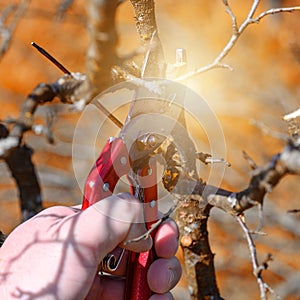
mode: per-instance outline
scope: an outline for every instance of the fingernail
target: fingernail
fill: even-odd
[[[168,279],[169,288],[172,289],[177,284],[179,279],[181,276],[181,268],[180,271],[178,269],[176,274],[175,268],[174,270],[171,266],[170,268],[169,266],[169,281]],[[178,260],[174,257],[175,258],[171,258],[173,259],[177,261]],[[180,275],[177,273],[180,272]]]
[[[177,282],[174,270],[170,268],[169,271],[169,282],[168,280],[169,288],[171,289],[175,286]]]

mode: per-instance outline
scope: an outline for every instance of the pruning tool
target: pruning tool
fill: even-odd
[[[167,142],[169,146],[175,142],[177,148],[186,149],[195,155],[196,151],[185,128],[183,102],[186,90],[185,86],[168,80],[150,79],[140,79],[135,82],[129,81],[113,86],[94,99],[92,103],[103,112],[103,98],[108,94],[118,98],[118,93],[129,89],[134,98],[130,100],[130,106],[128,115],[118,137],[110,138],[107,142],[89,174],[85,184],[82,209],[85,209],[96,202],[111,195],[121,177],[126,175],[129,181],[131,193],[144,204],[144,216],[147,229],[151,230],[151,225],[158,220],[158,180],[155,157],[163,152],[165,168],[168,164],[166,153],[159,149]],[[146,300],[152,295],[147,283],[147,272],[150,265],[156,258],[154,247],[150,251],[142,253],[130,253],[127,266],[125,299],[136,300]],[[118,258],[114,254],[110,254],[101,262],[103,272],[112,272],[117,269],[124,250]],[[178,175],[169,172],[165,175],[164,185],[176,185],[172,180],[178,180]],[[183,159],[183,164],[187,164],[188,152]]]

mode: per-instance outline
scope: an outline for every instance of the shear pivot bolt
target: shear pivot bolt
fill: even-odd
[[[110,187],[109,183],[104,183],[103,186],[103,190],[104,192],[108,192]]]
[[[154,147],[157,143],[156,137],[154,135],[150,135],[147,140],[147,142],[150,147]]]

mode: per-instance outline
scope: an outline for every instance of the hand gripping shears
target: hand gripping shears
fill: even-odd
[[[194,168],[196,153],[194,145],[186,131],[184,113],[184,100],[186,92],[186,86],[168,80],[150,79],[139,79],[133,82],[129,81],[121,83],[110,88],[94,99],[92,103],[102,111],[105,105],[105,97],[116,100],[124,90],[130,91],[129,95],[133,99],[127,99],[130,104],[129,112],[118,136],[108,140],[89,174],[85,184],[82,210],[113,193],[118,182],[122,176],[127,175],[130,185],[130,192],[144,204],[144,216],[147,228],[150,229],[152,224],[158,219],[158,180],[155,157],[160,156],[164,164],[163,185],[169,191],[176,189],[180,190],[178,182],[184,179],[185,169],[190,170]],[[130,253],[128,258],[126,279],[125,300],[146,300],[152,295],[147,283],[147,272],[150,265],[156,258],[154,248],[144,253]],[[103,271],[115,271],[118,267],[123,251],[118,259],[113,254],[109,254],[101,263]],[[180,162],[171,158],[174,151],[178,151],[181,155]]]

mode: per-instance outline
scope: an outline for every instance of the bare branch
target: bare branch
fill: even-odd
[[[57,12],[57,18],[60,22],[61,21],[64,19],[67,12],[74,2],[74,0],[62,0],[58,7]]]
[[[12,39],[13,35],[18,24],[20,20],[24,14],[29,4],[30,0],[24,0],[16,7],[15,5],[11,5],[5,10],[0,19],[0,34],[2,38],[2,41],[0,47],[0,59],[1,59],[8,49]],[[12,20],[8,26],[5,26],[5,20],[8,16],[14,10],[15,10],[15,12]]]
[[[255,13],[257,9],[259,4],[260,4],[261,0],[254,0],[251,8],[248,14],[247,19],[248,20],[252,18]]]
[[[300,175],[300,145],[296,144],[289,140],[287,144],[281,152],[273,156],[267,164],[261,167],[257,167],[253,170],[251,179],[247,188],[239,192],[234,192],[205,184],[204,182],[200,180],[195,184],[194,178],[183,180],[171,191],[174,194],[188,195],[192,190],[193,195],[197,195],[201,196],[201,202],[205,205],[209,204],[209,205],[217,207],[230,214],[238,215],[258,204],[262,205],[266,194],[272,191],[274,187],[278,184],[283,177],[289,174]]]
[[[250,157],[246,151],[243,151],[243,156],[244,158],[248,163],[251,169],[253,170],[257,169],[258,166],[257,165],[254,160]]]
[[[286,141],[290,138],[289,137],[287,134],[283,134],[279,132],[273,130],[267,126],[262,122],[252,119],[250,120],[250,124],[255,126],[255,127],[259,129],[265,134],[280,140]]]
[[[223,4],[224,2],[226,12],[228,13],[231,19],[232,23],[232,34],[235,35],[238,33],[238,27],[236,17],[233,12],[230,6],[229,5],[227,0],[223,0]]]
[[[249,20],[249,24],[254,23],[258,23],[262,20],[261,19],[268,15],[272,15],[285,12],[291,13],[300,10],[300,6],[294,6],[296,7],[278,8],[273,8],[263,12],[258,16],[254,18],[250,18]]]
[[[262,204],[266,193],[271,192],[272,190],[285,175],[290,174],[296,174],[300,175],[300,151],[299,146],[295,145],[291,142],[289,142],[282,152],[273,156],[270,162],[264,166],[256,169],[254,171],[248,187],[243,191],[235,193],[230,193],[220,189],[214,194],[210,194],[210,188],[206,187],[204,196],[206,197],[209,204],[216,206],[231,214],[239,214],[253,206],[255,202]]]
[[[33,91],[28,96],[23,105],[20,116],[14,120],[9,120],[9,123],[14,123],[14,125],[7,137],[0,140],[0,159],[8,156],[10,152],[19,145],[25,132],[33,129],[34,123],[34,114],[38,106],[51,101],[57,96],[63,103],[66,103],[76,105],[80,108],[84,107],[86,103],[90,100],[90,87],[88,79],[84,74],[78,73],[71,73],[71,75],[65,75],[61,77],[55,82],[51,84],[45,84],[45,83],[37,85]],[[53,139],[52,134],[46,131],[50,129],[51,122],[49,118],[47,129],[43,132],[47,134],[47,138],[51,140]]]
[[[81,103],[86,104],[89,99],[89,82],[84,74],[76,73],[72,73],[60,77],[57,81],[52,84],[39,84],[28,96],[24,103],[19,117],[14,120],[8,120],[7,124],[13,127],[9,130],[5,125],[0,123],[0,159],[4,160],[9,168],[12,176],[15,180],[19,191],[20,202],[23,222],[42,210],[42,200],[40,187],[32,159],[33,150],[23,142],[23,136],[26,131],[31,130],[39,134],[43,133],[51,144],[54,140],[51,130],[54,118],[53,114],[48,115],[45,126],[34,124],[34,114],[38,106],[53,100],[56,96],[64,103],[76,104]]]
[[[212,63],[200,68],[197,68],[175,79],[178,81],[182,81],[200,74],[212,69],[219,68],[226,68],[232,71],[232,68],[226,64],[222,63],[223,60],[229,53],[235,45],[241,35],[247,27],[251,24],[257,24],[260,20],[266,16],[280,13],[285,12],[289,12],[291,13],[300,10],[300,6],[289,7],[285,8],[275,8],[262,12],[258,17],[254,18],[253,17],[260,3],[260,0],[254,0],[251,8],[246,18],[240,26],[238,27],[235,14],[233,12],[227,0],[223,0],[225,7],[226,11],[229,15],[231,19],[232,23],[232,35],[227,43]]]
[[[150,42],[151,47],[148,46],[149,50],[147,62],[144,69],[143,76],[148,77],[158,77],[165,78],[166,67],[164,55],[162,46],[161,42],[159,38],[156,20],[155,13],[155,7],[154,0],[131,0],[135,12],[136,26],[138,32],[141,40],[142,44],[147,46]]]
[[[91,83],[92,93],[93,97],[113,84],[111,71],[112,67],[118,64],[117,47],[118,36],[115,21],[115,16],[118,5],[118,0],[103,0],[97,1],[89,0],[87,3],[88,23],[88,27],[90,38],[90,44],[87,51],[86,61],[87,69],[87,74]]]
[[[128,243],[138,242],[142,240],[146,240],[147,239],[151,236],[154,231],[156,231],[159,226],[166,220],[167,220],[176,208],[175,204],[174,206],[171,207],[164,215],[151,225],[151,227],[142,235],[132,239],[124,242],[123,244],[126,245],[130,244]]]
[[[197,75],[213,69],[217,69],[219,68],[224,69],[228,69],[233,72],[233,68],[229,65],[227,64],[219,63],[216,58],[216,60],[210,64],[206,65],[206,66],[195,69],[175,79],[177,81],[183,81]]]
[[[262,277],[262,272],[267,269],[269,260],[272,260],[272,256],[269,254],[266,260],[260,265],[259,264],[257,258],[256,246],[255,245],[248,227],[247,226],[242,217],[243,216],[237,216],[236,219],[243,230],[245,234],[248,245],[248,246],[250,253],[251,261],[252,263],[253,273],[256,278],[260,291],[260,299],[262,300],[266,300],[267,298],[267,292],[271,292],[274,293],[274,292],[264,281]]]

